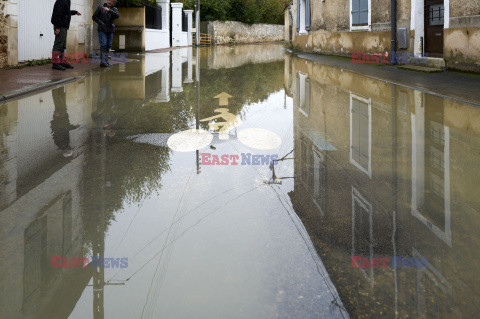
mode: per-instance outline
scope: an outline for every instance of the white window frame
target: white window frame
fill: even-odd
[[[371,11],[372,13],[371,6],[371,0],[368,0],[368,25],[366,26],[356,26],[352,25],[352,0],[349,0],[350,4],[349,16],[350,24],[350,31],[354,31],[363,30],[371,31]]]
[[[357,95],[353,93],[350,93],[350,148],[349,153],[350,161],[353,165],[366,174],[367,174],[370,179],[372,179],[372,170],[371,163],[372,135],[371,137],[372,129],[372,116],[371,111],[372,105],[371,98],[365,98]],[[352,148],[353,137],[352,124],[353,99],[358,100],[368,105],[368,146],[368,168],[367,170],[358,163],[353,159]]]
[[[321,194],[322,186],[326,189],[326,185],[321,185],[320,180],[320,168],[321,166],[325,167],[324,156],[313,144],[312,147],[312,155],[313,162],[311,163],[314,170],[312,175],[313,181],[312,199],[314,203],[317,207],[323,216],[326,215],[324,211],[325,207],[321,205],[323,203],[318,203],[316,197],[322,197],[325,202],[326,200],[326,194]],[[324,174],[323,178],[324,178],[323,182],[326,183],[326,177]],[[326,202],[324,203],[326,206]]]
[[[444,124],[444,217],[444,230],[435,225],[426,218],[418,208],[417,200],[420,192],[424,192],[425,188],[424,185],[417,185],[417,175],[423,172],[423,167],[417,167],[417,152],[420,156],[424,156],[424,148],[425,142],[423,140],[418,140],[421,136],[425,134],[424,129],[424,114],[420,114],[417,110],[417,114],[412,114],[411,117],[412,143],[412,179],[411,214],[415,217],[431,230],[435,235],[450,247],[452,247],[451,216],[451,211],[450,206],[451,202],[450,193],[450,140],[449,127]],[[423,123],[422,131],[417,132],[416,125],[417,116],[421,116]],[[423,151],[423,155],[419,153]]]
[[[369,261],[371,262],[374,256],[373,251],[373,245],[374,241],[373,234],[373,211],[371,203],[364,198],[356,188],[352,186],[352,247],[351,256],[356,256],[355,243],[355,202],[357,202],[368,212],[369,216],[369,239],[370,243],[369,248]],[[375,284],[373,268],[367,269],[359,268],[359,269],[373,288]]]
[[[299,24],[300,22],[300,28],[298,32],[299,35],[304,35],[308,34],[308,31],[306,29],[306,0],[298,0],[296,1],[300,1],[300,19]],[[303,20],[303,25],[302,23]]]
[[[299,92],[296,94],[299,94],[299,103],[298,108],[301,114],[308,118],[309,117],[310,105],[310,100],[307,101],[307,84],[308,75],[300,72],[298,74],[299,88]],[[310,93],[309,95],[308,93],[308,98],[311,99]],[[310,90],[311,88],[311,82],[309,88]]]
[[[417,310],[417,314],[420,318],[425,317],[426,313],[426,304],[425,300],[426,290],[424,285],[424,281],[427,276],[431,281],[435,283],[435,288],[443,292],[447,297],[450,300],[452,296],[452,286],[444,276],[429,262],[427,268],[417,268],[416,279],[416,294]],[[417,258],[424,258],[424,256],[416,249],[412,246],[412,257]]]

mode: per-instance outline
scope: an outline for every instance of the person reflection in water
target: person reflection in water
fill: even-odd
[[[97,128],[101,128],[106,131],[106,136],[115,136],[115,130],[111,127],[118,121],[118,116],[115,116],[114,107],[115,109],[115,101],[113,93],[112,88],[108,80],[104,80],[99,90],[97,103],[97,107],[96,111],[92,114],[92,118]]]
[[[66,99],[66,95],[64,87],[60,87],[52,90],[52,94],[55,107],[53,118],[51,122],[51,128],[54,142],[58,148],[63,151],[63,155],[66,157],[72,156],[73,152],[72,148],[70,145],[70,131],[80,127],[80,125],[73,125],[70,123],[69,116],[67,110]]]

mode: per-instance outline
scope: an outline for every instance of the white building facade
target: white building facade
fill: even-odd
[[[50,21],[53,8],[56,0],[37,0],[33,1],[19,0],[2,0],[0,4],[0,68],[9,65],[15,65],[19,63],[34,60],[50,59],[55,36],[53,31],[53,27]],[[161,23],[156,23],[156,27],[151,27],[145,23],[148,17],[141,17],[140,21],[143,20],[142,45],[139,46],[139,51],[149,51],[178,46],[185,46],[192,45],[192,10],[183,10],[183,3],[170,3],[170,0],[156,0],[159,8],[156,12],[161,12],[161,16],[153,19],[161,19]],[[101,0],[71,0],[71,9],[79,11],[81,15],[76,15],[72,17],[67,39],[67,53],[90,53],[99,48],[96,24],[91,19],[94,10],[105,1]],[[121,32],[122,16],[117,22],[117,33]],[[118,38],[120,50],[125,37],[131,36],[127,35]],[[146,16],[153,13],[144,10]],[[138,9],[136,8],[122,8],[126,9]],[[169,22],[171,17],[173,23]],[[183,25],[188,22],[188,26]],[[128,47],[123,49],[128,51]]]

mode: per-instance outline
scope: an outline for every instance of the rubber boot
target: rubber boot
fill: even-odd
[[[107,58],[106,63],[108,67],[112,66],[111,62],[110,64],[111,54],[110,49],[109,49],[105,52],[107,52]]]
[[[59,51],[52,51],[52,69],[60,70],[64,71],[66,70],[65,67],[62,66],[61,61],[61,52]]]
[[[108,61],[108,51],[104,50],[101,50],[101,60],[100,67],[107,67],[109,66]]]
[[[67,57],[65,50],[63,53],[64,61],[62,61],[61,65],[66,69],[74,69],[74,67],[66,61],[66,57]]]

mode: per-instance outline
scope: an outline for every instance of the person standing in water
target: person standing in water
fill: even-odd
[[[82,14],[75,10],[70,9],[71,4],[71,0],[56,0],[53,10],[52,14],[51,21],[54,27],[55,39],[52,51],[52,69],[60,70],[73,69],[73,66],[66,62],[65,58],[67,38],[67,33],[70,26],[71,18],[72,15],[76,15],[80,16]]]
[[[109,59],[109,52],[112,45],[113,35],[115,28],[114,20],[119,18],[119,14],[117,9],[115,6],[117,0],[109,0],[104,4],[99,6],[94,13],[92,17],[93,21],[98,24],[97,30],[98,30],[99,39],[101,51],[101,67],[106,67],[110,66]]]

